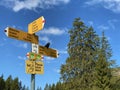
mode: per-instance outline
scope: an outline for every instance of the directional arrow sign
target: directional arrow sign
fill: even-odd
[[[39,54],[51,57],[56,58],[58,57],[58,53],[57,50],[50,48],[45,47],[43,46],[39,46]]]
[[[35,71],[34,73],[35,69],[34,65],[35,67],[34,63],[35,65],[34,61],[26,60],[26,73],[31,74],[35,74]]]
[[[34,35],[32,35],[23,31],[14,29],[15,28],[8,27],[5,29],[5,33],[8,37],[20,40],[29,42],[33,43],[38,44],[38,36]]]
[[[36,32],[37,32],[42,29],[43,29],[45,21],[44,17],[42,15],[41,17],[35,20],[28,25],[28,33],[33,34]]]
[[[43,74],[44,72],[44,66],[43,62],[39,61],[37,62],[35,62],[35,74]]]
[[[31,74],[43,74],[44,72],[44,66],[43,62],[39,61],[35,62],[36,61],[26,60],[26,73]]]

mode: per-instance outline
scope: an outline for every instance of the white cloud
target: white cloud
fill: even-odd
[[[48,63],[52,63],[53,59],[54,61],[55,59],[56,58],[48,57],[45,56],[43,60],[47,63],[50,64]]]
[[[120,0],[90,0],[85,3],[88,5],[97,5],[95,4],[99,5],[98,4],[104,7],[105,8],[117,13],[120,13]]]
[[[18,56],[18,59],[22,60],[26,60],[26,57]]]
[[[48,57],[43,58],[46,60],[54,60],[56,58]]]
[[[58,5],[61,4],[66,4],[70,2],[70,0],[21,0],[23,1],[19,0],[2,0],[1,3],[3,5],[6,7],[8,7],[12,9],[13,11],[17,12],[23,9],[34,10],[37,8],[43,8],[41,9],[50,8],[52,6]]]
[[[17,45],[17,47],[21,47],[25,49],[29,48],[28,47],[27,43],[19,43],[21,44]]]
[[[67,50],[59,50],[58,53],[61,54],[67,54]]]
[[[108,30],[109,28],[109,27],[104,25],[100,25],[99,27],[98,25],[98,29],[103,30],[101,31],[105,30]]]
[[[60,73],[60,69],[55,69],[57,68],[53,69],[54,72]]]
[[[40,32],[38,33],[43,34],[56,35],[61,35],[65,33],[66,29],[61,29],[54,27],[49,27],[51,28],[46,28]]]
[[[103,30],[115,30],[115,23],[119,21],[115,19],[110,19],[112,20],[108,20],[106,24],[107,25],[100,25],[99,24],[98,29]]]
[[[109,20],[108,23],[110,27],[114,30],[115,30],[115,23],[118,22],[116,19],[111,19],[113,20]]]
[[[46,42],[44,43],[50,42],[51,44],[51,40],[46,36],[43,37],[39,36],[39,40],[42,41]]]
[[[88,21],[88,24],[92,26],[93,26],[93,21]]]

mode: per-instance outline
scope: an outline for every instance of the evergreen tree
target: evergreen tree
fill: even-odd
[[[22,82],[21,81],[17,84],[19,85],[19,89],[22,90]]]
[[[12,76],[10,75],[7,79],[5,83],[5,90],[13,90],[11,89],[12,83]]]
[[[4,90],[5,86],[5,82],[3,78],[3,74],[0,78],[0,90]]]
[[[66,64],[62,65],[61,68],[61,79],[65,85],[66,86],[66,90],[86,90],[92,88],[93,84],[94,76],[93,72],[94,72],[95,65],[95,61],[97,58],[97,50],[99,45],[99,39],[95,32],[94,31],[92,27],[88,27],[79,19],[81,18],[76,18],[74,22],[73,23],[73,30],[72,28],[69,32],[70,36],[70,40],[68,44],[68,50],[69,56],[66,61]]]
[[[25,90],[26,88],[25,84],[22,88],[22,90]]]
[[[51,88],[48,90],[57,90],[55,88],[55,84],[52,84]]]
[[[40,87],[38,87],[37,90],[42,90],[42,88]]]
[[[62,86],[61,82],[57,82],[57,84],[55,86],[55,90],[63,90],[64,88]]]
[[[98,60],[96,61],[96,65],[95,72],[96,70],[95,75],[95,85],[101,89],[102,90],[106,90],[110,89],[110,85],[111,85],[110,81],[112,76],[111,71],[112,73],[110,66],[110,62],[109,64],[110,60],[111,55],[112,57],[112,52],[109,44],[107,39],[106,38],[104,34],[104,31],[102,34],[102,38],[100,44],[100,48],[98,56]]]
[[[12,81],[11,85],[12,84],[11,86],[11,90],[20,90],[19,86],[19,82],[18,78],[16,78]]]
[[[47,83],[44,89],[45,90],[50,90],[49,85]]]

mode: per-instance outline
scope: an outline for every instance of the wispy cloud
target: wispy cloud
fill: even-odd
[[[46,36],[42,36],[44,37],[39,36],[39,40],[42,41],[46,42],[45,43],[49,42],[52,43],[52,41]]]
[[[65,33],[67,29],[61,29],[54,27],[49,27],[51,28],[46,28],[40,32],[38,33],[42,34],[53,35],[60,35],[65,34]]]
[[[85,4],[92,6],[97,4],[98,6],[98,4],[103,7],[117,13],[120,13],[120,0],[87,0],[89,1],[85,2]]]
[[[88,21],[88,24],[92,26],[93,26],[93,21]]]
[[[55,68],[55,69],[52,70],[55,71],[53,72],[60,73],[60,69]]]
[[[99,28],[97,29],[103,30],[101,31],[105,30],[108,30],[109,28],[109,26],[101,25],[97,27]]]
[[[50,57],[46,57],[46,55],[43,60],[47,63],[48,63],[48,64],[53,62],[54,59],[55,61],[55,58]]]
[[[62,4],[66,4],[70,2],[70,0],[1,0],[0,5],[4,5],[3,6],[11,8],[13,11],[17,12],[23,9],[31,10],[35,10],[36,8],[40,8],[44,9],[49,8],[56,5]]]
[[[115,19],[111,19],[113,20],[109,20],[108,23],[110,27],[114,30],[115,30],[115,23],[119,21]]]
[[[43,58],[46,60],[54,60],[56,58],[48,57]]]
[[[28,47],[27,43],[21,43],[17,45],[17,47],[21,47],[22,48],[27,49]]]
[[[26,60],[26,57],[18,56],[18,59],[22,60]]]
[[[67,54],[67,50],[59,50],[58,53],[61,54]]]
[[[112,20],[108,20],[106,23],[106,25],[102,25],[104,24],[98,26],[98,29],[101,30],[115,30],[116,28],[115,27],[115,23],[119,21],[115,19],[110,19]]]

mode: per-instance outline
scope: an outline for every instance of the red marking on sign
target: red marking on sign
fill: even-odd
[[[42,22],[45,23],[47,21],[43,20]]]

